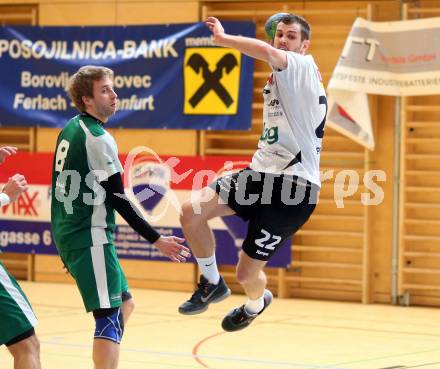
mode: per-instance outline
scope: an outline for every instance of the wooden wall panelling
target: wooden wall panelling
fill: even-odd
[[[0,25],[36,25],[38,22],[38,8],[35,4],[23,5],[2,4],[0,7]]]
[[[440,13],[440,0],[405,0],[403,7],[402,15],[404,19],[412,19],[434,17],[438,17]]]
[[[6,267],[11,274],[12,274],[18,279],[32,280],[33,276],[33,269],[31,269],[33,261],[32,255],[27,254],[5,253],[0,253],[0,260]]]
[[[121,259],[120,263],[129,282],[130,287],[147,288],[186,291],[192,291],[194,282],[194,265],[190,263],[186,264],[179,264],[168,262],[163,262]],[[35,275],[34,280],[40,282],[74,283],[73,278],[64,271],[62,261],[58,256],[46,255],[39,255],[35,260]],[[25,276],[23,271],[21,277]]]
[[[116,24],[120,25],[137,24],[158,24],[195,22],[199,21],[199,1],[184,1],[127,1],[118,1],[116,4]]]
[[[327,127],[324,139],[321,163],[322,173],[333,171],[334,176],[331,180],[323,182],[320,201],[314,214],[306,225],[297,234],[294,240],[292,270],[287,273],[287,278],[291,283],[290,291],[293,296],[370,302],[369,285],[369,236],[368,232],[369,216],[369,208],[361,205],[360,194],[364,189],[362,182],[363,177],[368,168],[369,154],[365,149]],[[345,7],[341,10],[334,2],[330,8],[327,4],[311,4],[306,6],[298,5],[288,9],[288,11],[304,15],[312,25],[312,46],[310,52],[315,57],[323,75],[324,81],[327,84],[354,19],[358,16],[371,19],[371,6],[364,4]],[[338,186],[348,189],[349,185],[341,175],[346,170],[359,177],[359,187],[353,189],[354,195],[344,200],[343,209],[334,202]]]
[[[0,146],[10,145],[15,146],[22,151],[35,151],[36,144],[35,135],[35,127],[16,127],[8,126],[8,122],[4,122],[0,121]],[[32,4],[28,5],[0,5],[0,26],[13,25],[36,25],[38,22],[38,6]],[[31,254],[18,254],[6,253],[0,255],[2,261],[10,273],[17,278],[22,279],[33,280],[35,256]]]
[[[392,276],[391,269],[392,251],[393,207],[393,188],[394,184],[393,169],[394,152],[392,151],[394,140],[395,106],[396,102],[394,97],[388,96],[375,96],[377,102],[372,106],[376,106],[377,116],[374,129],[376,142],[375,150],[371,154],[370,165],[371,169],[383,171],[386,177],[385,181],[376,182],[383,190],[383,199],[379,204],[369,207],[370,229],[369,227],[370,241],[370,264],[371,302],[391,303],[391,297]]]
[[[401,304],[414,304],[434,306],[440,306],[440,173],[440,95],[430,96],[410,97],[402,98],[401,181],[399,244],[400,259],[399,267],[398,290]],[[416,3],[412,2],[404,5],[403,10],[404,19],[411,19],[440,16],[440,1],[421,1]]]
[[[17,147],[20,151],[28,151],[32,152],[35,151],[36,143],[35,137],[36,135],[35,127],[20,127],[4,126],[0,126],[0,146],[8,145]]]
[[[94,25],[99,26],[114,25],[116,20],[116,2],[103,2],[99,1],[81,2],[69,2],[39,2],[40,14],[39,25],[44,26],[61,26]]]

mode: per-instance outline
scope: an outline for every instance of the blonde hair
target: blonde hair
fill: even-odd
[[[93,87],[94,81],[97,81],[107,76],[112,79],[113,79],[114,72],[110,69],[102,66],[87,65],[82,67],[71,77],[69,82],[68,93],[71,99],[75,106],[80,112],[84,112],[87,109],[82,99],[83,96],[93,97]]]

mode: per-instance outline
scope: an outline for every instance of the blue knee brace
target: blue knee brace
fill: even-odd
[[[96,326],[94,336],[94,338],[110,340],[119,344],[120,344],[122,337],[124,329],[124,325],[122,313],[120,308],[115,308],[111,309],[102,309],[94,311],[93,313],[95,320]]]

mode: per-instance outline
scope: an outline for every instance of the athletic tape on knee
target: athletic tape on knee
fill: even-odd
[[[122,313],[120,307],[117,310],[110,313],[109,315],[101,317],[95,317],[96,328],[95,329],[94,338],[110,340],[119,344],[120,344],[123,335],[124,325]]]

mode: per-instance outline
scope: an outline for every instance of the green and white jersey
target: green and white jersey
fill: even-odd
[[[113,137],[102,127],[101,122],[86,113],[73,117],[61,132],[58,138],[53,165],[52,184],[51,222],[54,239],[58,250],[71,250],[112,243],[115,226],[115,212],[105,197],[105,190],[98,184],[118,172],[122,172],[122,166],[118,158],[118,152],[116,143]]]
[[[23,291],[13,276],[5,269],[4,265],[0,261],[0,342],[0,346],[10,341],[29,330],[37,325],[37,319],[27,298]]]

